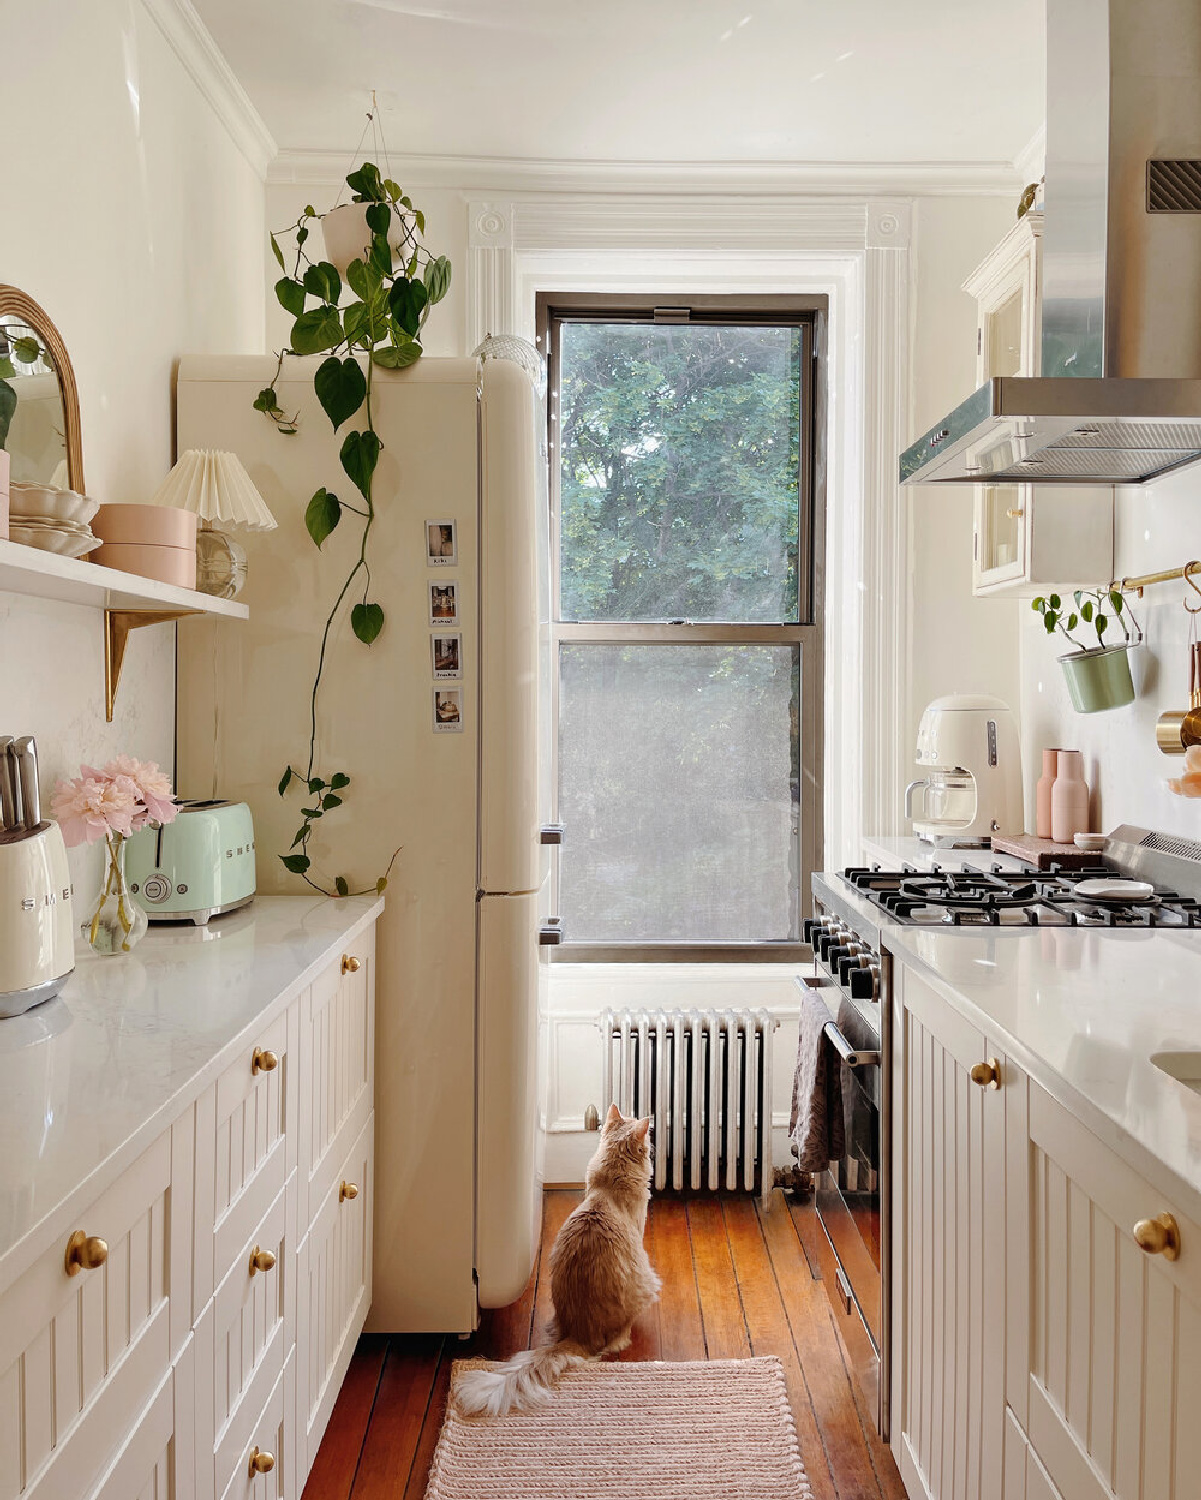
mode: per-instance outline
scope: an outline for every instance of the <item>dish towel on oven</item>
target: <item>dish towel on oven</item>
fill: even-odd
[[[798,1047],[791,1108],[790,1139],[793,1153],[802,1172],[819,1173],[827,1169],[830,1161],[841,1157],[846,1146],[841,1081],[841,1058],[825,1034],[825,1026],[833,1018],[820,997],[807,987],[802,986]]]

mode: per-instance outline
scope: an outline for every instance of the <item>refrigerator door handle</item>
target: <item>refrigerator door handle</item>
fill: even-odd
[[[559,845],[563,844],[564,827],[560,824],[548,824],[542,826],[540,830],[540,845]]]

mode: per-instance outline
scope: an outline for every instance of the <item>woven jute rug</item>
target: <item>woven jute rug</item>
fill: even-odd
[[[455,1362],[450,1401],[432,1465],[426,1500],[689,1500],[700,1497],[734,1500],[811,1500],[812,1493],[802,1465],[782,1367],[775,1357],[743,1360],[678,1363],[599,1363],[569,1372],[548,1402],[530,1411],[485,1418],[460,1416],[454,1401],[454,1387],[462,1370],[481,1361]]]

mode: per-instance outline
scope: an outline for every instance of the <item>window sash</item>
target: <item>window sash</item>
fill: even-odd
[[[560,646],[568,644],[754,644],[797,645],[801,649],[800,706],[801,719],[798,862],[801,874],[800,905],[803,913],[810,902],[809,878],[820,862],[822,735],[811,731],[822,724],[823,639],[821,554],[824,535],[824,487],[820,419],[824,412],[824,299],[768,296],[754,299],[717,297],[687,298],[689,317],[655,316],[684,303],[663,297],[617,298],[604,294],[561,297],[538,295],[538,340],[548,359],[548,449],[552,603],[551,619],[553,748],[552,794],[558,821],[558,794]],[[798,495],[798,621],[774,623],[566,621],[561,618],[560,460],[557,421],[561,323],[584,320],[600,322],[658,322],[796,326],[803,330]],[[562,944],[549,950],[554,962],[798,962],[810,956],[807,944],[789,941],[690,943],[662,941],[619,943],[573,942],[567,931]],[[554,894],[558,906],[558,869],[556,860]]]

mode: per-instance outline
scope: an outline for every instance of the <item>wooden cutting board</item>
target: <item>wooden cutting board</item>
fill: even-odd
[[[1082,850],[1074,844],[1063,844],[1027,834],[1008,836],[993,835],[991,841],[992,849],[996,852],[1009,854],[1027,861],[1040,870],[1048,870],[1054,862],[1066,869],[1079,869],[1101,865],[1100,851]]]

